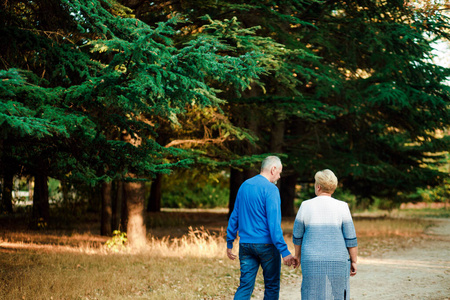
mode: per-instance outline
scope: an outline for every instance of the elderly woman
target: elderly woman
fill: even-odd
[[[317,197],[302,202],[294,223],[293,240],[295,247],[295,258],[297,262],[301,261],[302,276],[301,299],[306,300],[316,299],[320,300],[329,299],[350,299],[349,286],[349,277],[356,275],[357,251],[357,240],[354,226],[347,202],[340,201],[331,197],[337,186],[338,181],[334,173],[330,170],[324,170],[315,173],[315,193]]]

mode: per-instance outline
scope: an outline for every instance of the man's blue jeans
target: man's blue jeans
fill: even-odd
[[[279,299],[281,262],[280,253],[273,244],[258,244],[240,243],[239,248],[240,269],[241,273],[239,286],[234,297],[235,300],[250,299],[254,288],[256,276],[260,265],[262,266],[265,286],[264,299],[266,300]]]

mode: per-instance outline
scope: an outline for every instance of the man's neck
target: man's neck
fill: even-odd
[[[266,172],[261,172],[260,175],[264,177],[270,182],[272,183],[271,179],[271,175]]]

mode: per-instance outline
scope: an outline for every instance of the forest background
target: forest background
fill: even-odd
[[[145,212],[158,212],[163,207],[233,207],[237,189],[244,180],[258,173],[261,160],[269,154],[280,155],[285,166],[279,184],[283,216],[293,216],[300,200],[312,197],[313,173],[324,168],[332,169],[341,181],[336,197],[348,202],[355,210],[374,207],[394,209],[404,202],[449,202],[449,68],[435,63],[433,48],[435,41],[448,42],[450,36],[446,1],[293,1],[218,1],[66,0],[26,1],[2,0],[0,14],[0,157],[2,184],[1,215],[16,223],[24,219],[11,217],[18,214],[25,216],[28,228],[49,229],[64,226],[89,213],[100,215],[100,234],[110,237],[117,228],[127,233],[130,246],[139,247],[147,242]],[[22,207],[18,191],[26,189],[33,205]]]

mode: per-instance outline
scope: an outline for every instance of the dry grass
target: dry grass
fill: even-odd
[[[425,234],[426,229],[435,224],[432,220],[417,218],[410,218],[400,217],[397,215],[392,217],[386,216],[387,212],[380,212],[353,217],[358,239],[359,256],[379,256],[388,251],[408,248],[422,242],[426,239],[433,238]],[[285,220],[282,225],[288,245],[292,245],[292,230],[294,220]]]
[[[77,232],[73,229],[64,231],[51,230],[44,232],[28,231],[23,228],[2,227],[0,233],[0,299],[231,299],[239,280],[239,261],[229,261],[225,255],[226,243],[224,238],[226,223],[226,213],[198,212],[194,214],[187,213],[167,212],[154,215],[157,224],[149,228],[149,243],[147,249],[138,253],[131,253],[127,250],[114,254],[105,246],[106,238],[93,234],[91,230]],[[408,247],[428,238],[423,232],[433,223],[427,220],[380,217],[355,217],[355,226],[358,234],[360,254],[364,256],[379,255],[385,251]],[[288,246],[292,250],[292,232],[293,218],[285,220],[282,224]],[[282,267],[282,281],[298,280],[301,271]],[[262,289],[263,283],[261,275],[258,276],[256,290]]]
[[[151,239],[147,249],[138,253],[123,252],[113,253],[104,246],[99,247],[59,245],[47,245],[30,242],[0,242],[0,282],[0,299],[213,299],[227,299],[235,287],[239,273],[239,266],[237,262],[229,262],[225,255],[226,244],[222,234],[213,234],[204,229],[195,230],[191,228],[188,234],[180,238]]]
[[[232,287],[238,272],[238,266],[226,265],[218,259],[192,257],[178,258],[144,254],[125,255],[77,254],[66,252],[61,253],[48,251],[21,251],[21,253],[9,253],[0,255],[2,285],[0,299],[189,299],[218,298],[229,293],[228,287]]]
[[[429,237],[425,235],[425,230],[431,226],[434,222],[420,219],[408,219],[386,218],[355,218],[355,225],[358,237],[359,251],[359,256],[380,256],[388,251],[404,249],[411,247],[422,242]]]

